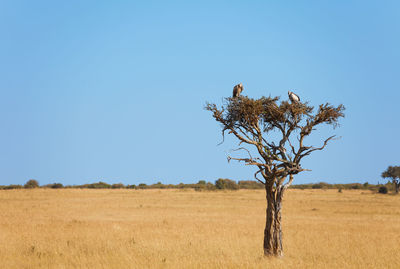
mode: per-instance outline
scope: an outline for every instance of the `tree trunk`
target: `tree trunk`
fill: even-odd
[[[266,197],[267,201],[266,218],[266,226],[264,232],[264,256],[274,256],[279,257],[283,256],[282,238],[281,217],[281,207],[283,194],[283,190],[278,188],[279,189],[273,190],[271,186],[271,188],[266,187]]]
[[[394,182],[395,187],[395,191],[397,195],[399,193],[400,185],[400,179],[399,181],[395,182],[397,181]]]

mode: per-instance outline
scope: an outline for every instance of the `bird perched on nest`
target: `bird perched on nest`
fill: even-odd
[[[291,102],[294,103],[300,102],[300,97],[294,93],[290,91],[288,91],[288,95]]]
[[[238,83],[240,84],[235,85],[233,89],[233,98],[239,97],[242,91],[243,91],[243,87],[242,83]]]

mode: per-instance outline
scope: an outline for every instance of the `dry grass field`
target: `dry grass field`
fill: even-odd
[[[285,257],[280,259],[262,257],[263,230],[265,222],[265,203],[264,192],[260,190],[247,190],[219,192],[198,192],[191,190],[142,190],[34,189],[0,191],[0,268],[400,268],[400,196],[375,194],[367,191],[344,191],[340,193],[335,190],[289,190],[286,194],[283,206],[283,220]]]

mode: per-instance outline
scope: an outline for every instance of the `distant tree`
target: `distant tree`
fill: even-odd
[[[163,189],[167,188],[167,186],[163,184],[161,183],[163,182],[158,181],[160,182],[158,182],[155,184],[149,185],[148,188],[150,189],[154,188],[159,189]]]
[[[324,187],[319,183],[314,184],[312,185],[312,189],[321,189]]]
[[[124,184],[120,183],[115,183],[117,184],[112,184],[111,188],[112,187],[114,189],[118,189],[125,188]]]
[[[83,185],[84,186],[88,188],[98,189],[102,189],[111,188],[112,186],[110,184],[100,181],[98,183],[94,183],[86,185],[87,186]]]
[[[30,179],[29,182],[28,180],[24,186],[24,188],[38,188],[39,186],[39,185],[38,181],[34,180],[35,179]]]
[[[389,166],[382,174],[381,176],[384,178],[389,178],[395,187],[395,191],[397,195],[399,193],[400,185],[400,166]]]
[[[263,247],[265,256],[283,256],[281,217],[282,200],[285,190],[291,185],[294,175],[307,170],[301,167],[301,162],[303,158],[318,150],[322,150],[335,136],[328,137],[319,148],[306,144],[305,140],[319,125],[326,124],[336,127],[339,118],[344,117],[344,105],[335,107],[329,104],[320,105],[316,113],[312,107],[297,100],[291,101],[279,101],[279,97],[262,97],[258,100],[242,96],[234,98],[226,98],[223,106],[219,108],[214,104],[207,104],[205,109],[212,112],[214,119],[221,124],[223,139],[226,132],[235,136],[239,141],[239,147],[235,150],[244,152],[247,156],[235,157],[228,156],[228,161],[234,160],[257,167],[254,178],[264,185],[266,192],[267,205]],[[258,178],[261,173],[262,179]]]
[[[24,187],[21,185],[15,185],[11,184],[13,185],[4,186],[3,189],[6,190],[17,189],[21,189]]]
[[[362,185],[359,183],[355,183],[351,184],[351,189],[362,189]]]
[[[219,189],[223,189],[238,190],[239,188],[235,181],[229,179],[225,179],[219,178],[215,183],[216,188]]]
[[[59,183],[55,183],[51,185],[51,188],[57,189],[58,188],[63,188],[63,184]]]
[[[143,189],[147,188],[147,184],[143,183],[140,183],[138,186],[139,189]]]

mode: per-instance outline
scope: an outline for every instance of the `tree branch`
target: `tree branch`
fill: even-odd
[[[243,143],[255,146],[260,157],[254,158],[255,151],[251,153],[247,148],[241,147],[235,150],[243,150],[247,152],[249,158],[235,158],[228,155],[228,161],[235,160],[239,162],[243,162],[247,165],[256,165],[259,169],[255,174],[255,178],[260,182],[262,181],[257,177],[261,173],[265,180],[263,183],[271,187],[275,184],[277,184],[276,188],[289,187],[293,180],[293,175],[305,171],[311,171],[306,169],[301,168],[300,163],[303,157],[310,155],[312,152],[324,149],[330,140],[334,140],[335,136],[332,136],[326,139],[321,147],[305,146],[304,143],[305,138],[311,134],[315,127],[325,123],[326,124],[336,126],[339,118],[344,116],[344,106],[342,105],[335,107],[329,104],[320,105],[317,112],[313,113],[314,108],[305,103],[284,101],[278,102],[279,97],[262,97],[259,99],[253,99],[246,96],[242,96],[239,98],[225,98],[226,102],[219,110],[215,104],[207,104],[205,108],[213,113],[213,117],[222,124],[223,142],[224,140],[225,131],[233,134],[239,139],[239,146]],[[273,140],[265,135],[275,132],[280,138],[275,144]],[[292,144],[290,137],[295,136],[298,140],[298,145]],[[289,180],[285,185],[285,180],[289,175]],[[299,136],[293,135],[299,130]]]
[[[257,171],[254,175],[254,176],[256,180],[264,185],[265,185],[265,182],[257,178],[257,174],[260,173],[262,173],[263,169],[261,167],[260,170]]]
[[[229,156],[226,158],[228,158],[228,162],[230,162],[230,160],[235,160],[241,162],[241,161],[245,162],[245,165],[253,165],[266,167],[266,165],[262,163],[257,162],[250,158],[237,158]]]
[[[321,150],[325,148],[325,147],[328,143],[328,142],[336,137],[335,135],[330,137],[325,140],[323,145],[322,146],[317,148],[313,147],[307,147],[308,151],[307,149],[303,154],[300,154],[299,158],[299,162],[304,156],[308,156],[311,153],[317,150]]]

